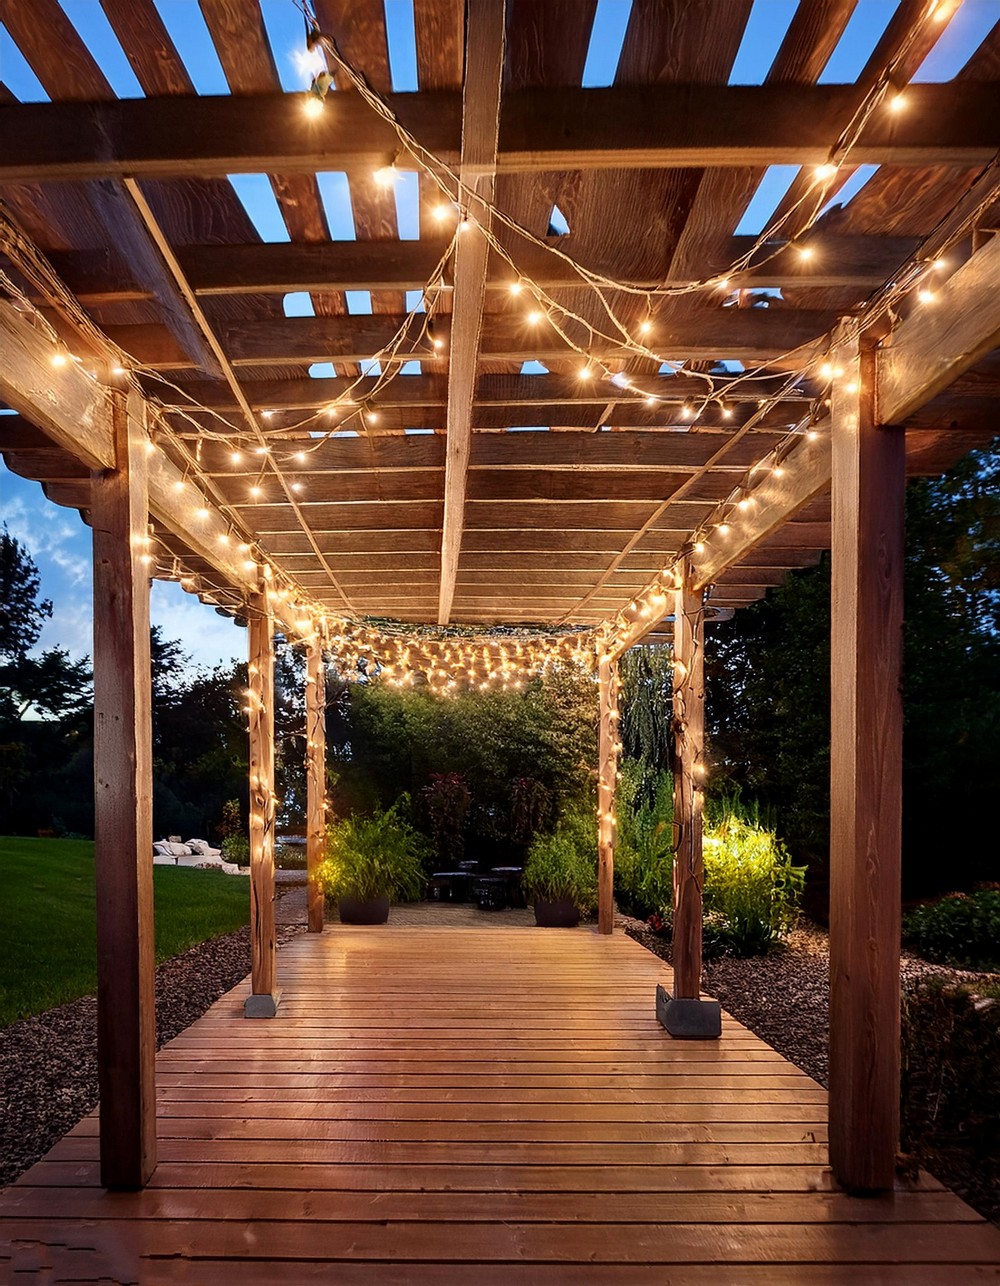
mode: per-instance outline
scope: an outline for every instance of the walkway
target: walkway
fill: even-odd
[[[956,1285],[1000,1280],[1000,1233],[925,1175],[918,1190],[866,1201],[830,1191],[826,1162],[824,1091],[740,1025],[727,1019],[721,1044],[672,1042],[654,1021],[653,988],[668,972],[661,962],[621,935],[602,940],[587,928],[571,931],[330,927],[322,937],[298,937],[278,957],[285,996],[276,1021],[245,1021],[240,1015],[245,984],[227,995],[159,1055],[160,1166],[145,1193],[108,1195],[98,1187],[96,1117],[90,1115],[0,1200],[0,1281],[9,1255],[15,1281],[139,1281],[264,1285],[298,1282],[515,1286],[583,1283],[687,1286]]]

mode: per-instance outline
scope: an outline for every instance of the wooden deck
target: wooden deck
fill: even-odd
[[[278,957],[284,999],[275,1021],[247,1021],[240,1015],[245,984],[227,995],[158,1056],[160,1165],[148,1190],[138,1194],[106,1194],[98,1185],[96,1114],[88,1117],[0,1199],[0,1268],[12,1281],[120,1281],[260,1284],[282,1282],[494,1284],[617,1283],[922,1286],[999,1280],[1000,1233],[927,1176],[917,1189],[870,1201],[831,1191],[826,1168],[825,1092],[728,1015],[721,1044],[673,1042],[654,1020],[654,985],[670,971],[622,935],[601,939],[590,931],[331,928],[322,936],[296,939]]]

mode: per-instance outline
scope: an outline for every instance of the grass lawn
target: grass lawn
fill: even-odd
[[[93,841],[0,837],[0,1026],[96,991],[94,848]],[[233,931],[249,921],[249,878],[196,869],[154,866],[156,961],[171,957],[208,938]]]

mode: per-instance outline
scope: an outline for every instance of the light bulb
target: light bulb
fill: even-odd
[[[832,163],[826,163],[816,167],[814,174],[816,178],[822,181],[828,180],[832,178],[836,175],[838,167]]]
[[[304,114],[310,118],[317,118],[323,114],[324,110],[324,100],[309,92],[304,98],[302,106]]]
[[[542,315],[538,310],[533,310],[527,314],[526,320],[529,324],[534,325],[538,324],[542,320]]]

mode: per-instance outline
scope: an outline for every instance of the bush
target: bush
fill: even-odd
[[[524,888],[532,898],[547,900],[571,899],[580,911],[592,911],[597,903],[597,825],[595,811],[581,806],[564,812],[551,833],[536,836],[530,847],[523,877]]]
[[[1000,890],[986,887],[971,894],[953,893],[936,902],[920,906],[904,919],[904,939],[925,958],[956,967],[989,971],[1000,969]]]
[[[1000,1084],[995,1071],[1000,1062],[1000,1005],[995,988],[979,987],[977,993],[969,987],[932,978],[904,991],[902,1013],[902,1147],[944,1178],[957,1175],[979,1209],[991,1217],[997,1217],[1000,1182]]]
[[[328,829],[326,858],[319,868],[318,880],[327,898],[333,902],[347,896],[366,901],[388,896],[392,901],[413,901],[422,897],[425,881],[423,862],[428,853],[427,842],[403,815],[410,801],[407,796],[401,796],[392,807],[367,816],[355,814],[331,825]]]
[[[228,862],[237,864],[241,866],[248,866],[250,861],[250,848],[248,835],[242,834],[231,834],[222,839],[221,850],[223,858]]]
[[[805,868],[792,865],[790,855],[772,831],[762,826],[754,812],[741,816],[732,802],[723,804],[718,814],[706,822],[704,841],[704,954],[728,954],[744,956],[765,954],[783,938],[796,918],[804,882]]]
[[[643,918],[659,913],[662,924],[663,909],[671,907],[673,894],[673,782],[670,772],[659,773],[652,781],[645,781],[641,762],[626,759],[622,765],[616,798],[618,823],[615,853],[615,893],[619,904],[625,912]]]

